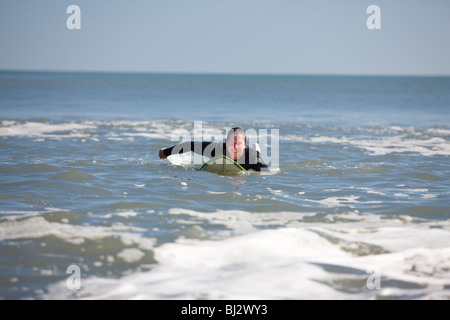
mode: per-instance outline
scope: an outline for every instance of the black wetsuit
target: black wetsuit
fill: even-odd
[[[214,158],[218,156],[225,155],[233,159],[233,157],[228,154],[225,143],[209,142],[199,142],[193,141],[191,142],[186,142],[178,144],[169,148],[163,149],[164,154],[166,157],[171,155],[183,153],[192,151],[196,153],[210,158]],[[262,171],[260,170],[268,170],[268,167],[261,158],[260,153],[256,150],[247,146],[243,155],[235,161],[245,169],[248,170]]]

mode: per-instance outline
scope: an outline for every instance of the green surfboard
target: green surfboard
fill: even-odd
[[[199,170],[211,172],[219,174],[232,175],[236,175],[247,171],[242,166],[235,161],[225,155],[223,155],[218,157],[211,159],[202,165],[203,166]]]

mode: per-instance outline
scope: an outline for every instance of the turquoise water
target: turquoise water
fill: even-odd
[[[92,74],[2,72],[0,79],[0,297],[4,299],[185,299],[445,299],[450,297],[450,208],[449,204],[450,150],[450,78],[278,76]],[[197,170],[205,160],[188,154],[158,159],[158,149],[173,145],[188,135],[197,138],[225,135],[228,128],[237,125],[256,134],[252,139],[260,144],[266,161],[271,163],[271,175],[223,176]],[[67,283],[69,265],[80,269],[81,289],[72,288]],[[375,275],[378,286],[370,286]]]

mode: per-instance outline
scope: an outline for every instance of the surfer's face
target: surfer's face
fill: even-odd
[[[226,144],[228,155],[235,160],[241,158],[244,152],[246,147],[246,143],[245,139],[242,134],[239,134],[235,135],[231,135],[227,141]]]

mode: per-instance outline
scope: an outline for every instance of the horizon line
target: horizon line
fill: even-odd
[[[187,71],[142,71],[98,70],[77,70],[63,69],[59,70],[43,69],[6,69],[0,68],[0,73],[61,73],[96,74],[117,74],[140,75],[158,75],[203,76],[273,76],[286,77],[293,76],[291,77],[302,76],[311,77],[315,76],[330,77],[407,77],[428,77],[426,78],[450,77],[450,74],[406,74],[400,73],[396,74],[382,73],[322,73],[281,73],[259,72],[225,72]]]

